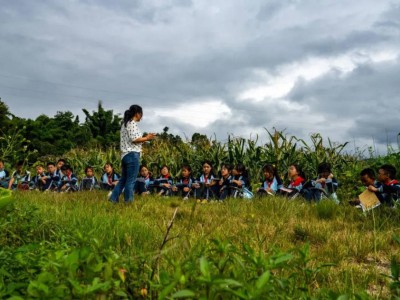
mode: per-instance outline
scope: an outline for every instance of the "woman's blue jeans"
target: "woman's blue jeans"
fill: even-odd
[[[135,182],[139,171],[140,157],[140,152],[130,152],[122,158],[122,165],[121,176],[117,184],[113,190],[110,199],[111,202],[117,203],[120,195],[123,191],[124,195],[124,199],[126,203],[132,202],[133,198]]]

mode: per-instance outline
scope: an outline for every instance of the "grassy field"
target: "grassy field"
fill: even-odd
[[[189,298],[198,299],[258,299],[323,298],[338,299],[341,295],[358,299],[399,297],[400,223],[400,210],[382,207],[366,215],[354,208],[329,202],[311,206],[300,200],[290,201],[283,199],[256,199],[252,201],[232,199],[220,204],[204,204],[172,198],[136,197],[132,205],[108,203],[104,192],[85,192],[65,194],[31,192],[15,194],[15,203],[0,210],[0,298],[9,299],[39,298],[44,299],[75,299],[143,298],[156,299]]]

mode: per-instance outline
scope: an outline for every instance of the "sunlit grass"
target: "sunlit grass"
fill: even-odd
[[[30,207],[36,207],[38,216],[31,225],[35,227],[32,234],[38,235],[44,240],[48,240],[53,229],[63,231],[52,242],[74,247],[76,243],[91,243],[96,242],[101,249],[111,249],[119,255],[135,260],[146,257],[151,259],[146,263],[150,269],[150,262],[160,255],[159,250],[166,232],[167,227],[176,209],[178,209],[169,237],[171,238],[162,249],[160,263],[162,268],[174,272],[175,265],[171,261],[186,261],[191,254],[211,246],[213,240],[226,241],[240,249],[245,245],[249,246],[257,253],[272,253],[277,250],[288,251],[301,248],[308,243],[310,248],[310,266],[316,268],[324,264],[332,264],[329,268],[322,268],[311,285],[314,290],[325,289],[334,290],[340,293],[366,291],[374,297],[387,297],[389,293],[389,279],[382,274],[390,275],[390,261],[392,256],[398,256],[400,246],[393,242],[392,236],[400,236],[400,214],[398,210],[382,207],[366,215],[352,207],[325,202],[310,205],[300,200],[290,201],[280,198],[256,199],[252,201],[237,199],[230,199],[223,203],[200,204],[193,200],[183,201],[177,198],[162,198],[153,196],[137,197],[132,204],[127,205],[122,202],[116,205],[107,202],[105,192],[55,193],[16,193],[15,209],[22,213]],[[10,241],[20,243],[25,237],[10,237]]]

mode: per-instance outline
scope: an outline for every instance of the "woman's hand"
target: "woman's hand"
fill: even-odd
[[[148,140],[146,141],[148,141],[152,140],[156,138],[156,133],[148,133],[145,138]]]

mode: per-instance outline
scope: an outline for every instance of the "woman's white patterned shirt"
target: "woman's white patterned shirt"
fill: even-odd
[[[142,150],[142,143],[133,143],[133,139],[134,140],[143,136],[140,130],[136,121],[132,120],[127,123],[126,128],[124,124],[123,123],[121,127],[120,142],[121,158],[123,158],[127,153],[132,152],[141,152]]]

